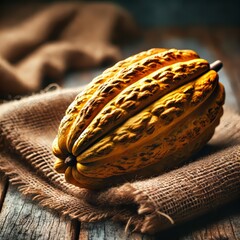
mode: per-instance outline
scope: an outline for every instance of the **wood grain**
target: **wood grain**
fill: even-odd
[[[0,239],[10,239],[15,240],[36,239],[40,240],[55,239],[64,239],[68,240],[77,239],[78,233],[79,235],[78,228],[79,230],[78,224],[65,217],[61,217],[59,214],[53,213],[39,206],[29,199],[23,196],[18,192],[16,188],[10,185],[5,198],[0,216]]]
[[[219,208],[219,209],[213,211],[209,214],[200,217],[168,230],[159,233],[155,235],[144,235],[137,233],[125,232],[123,225],[109,221],[97,223],[82,223],[79,238],[79,240],[110,239],[141,240],[156,240],[160,239],[167,240],[240,240],[240,206],[239,201],[237,201]]]
[[[154,236],[139,234],[140,233],[135,233],[125,232],[125,226],[121,224],[112,222],[110,221],[105,221],[107,222],[91,223],[82,223],[81,225],[81,229],[79,237],[79,240],[85,240],[102,239],[111,240],[115,239],[119,239],[134,240],[132,239],[141,240],[154,240],[155,238]]]
[[[181,240],[194,240],[196,239],[203,240],[207,239],[212,240],[236,240],[240,239],[239,237],[240,227],[240,208],[239,200],[233,202],[214,210],[208,214],[198,218],[191,222],[188,222],[183,228],[187,232],[182,236]]]

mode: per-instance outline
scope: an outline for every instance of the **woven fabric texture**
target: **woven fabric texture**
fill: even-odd
[[[81,89],[69,90],[58,90],[29,97],[24,99],[2,104],[0,108],[0,171],[5,173],[13,184],[18,185],[20,191],[43,205],[82,221],[95,221],[109,219],[125,222],[128,228],[145,233],[153,233],[193,218],[240,196],[240,116],[225,108],[224,114],[212,140],[191,162],[186,165],[159,176],[147,180],[129,183],[100,192],[96,192],[78,188],[65,182],[64,176],[56,173],[53,168],[54,157],[51,151],[51,144],[57,132],[58,126],[66,108]]]
[[[20,9],[9,9],[5,15],[1,12],[0,21],[0,86],[0,98],[4,98],[16,95],[23,95],[38,91],[45,85],[47,81],[57,81],[60,83],[66,71],[92,67],[97,66],[105,62],[115,62],[121,58],[121,54],[117,45],[123,38],[128,40],[137,34],[137,29],[131,16],[123,9],[116,5],[109,3],[57,3],[49,5],[41,5],[41,7],[32,8],[25,11],[19,20],[17,16]]]

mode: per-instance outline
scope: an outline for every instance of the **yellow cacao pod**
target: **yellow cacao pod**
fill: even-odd
[[[53,152],[56,157],[55,168],[58,173],[65,173],[66,181],[75,185],[91,189],[97,189],[106,188],[119,183],[156,175],[176,167],[205,145],[207,141],[211,138],[223,112],[224,94],[224,87],[218,80],[218,74],[209,64],[206,60],[202,59],[193,50],[161,49],[156,48],[137,54],[119,62],[94,79],[75,99],[68,108],[60,124],[58,134],[53,143]]]

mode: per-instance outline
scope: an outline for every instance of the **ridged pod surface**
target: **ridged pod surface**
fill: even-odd
[[[125,181],[152,176],[162,173],[179,165],[206,144],[207,141],[211,138],[223,112],[222,106],[224,102],[224,87],[218,82],[218,75],[215,70],[211,70],[208,62],[200,58],[193,50],[161,49],[151,49],[121,61],[105,71],[91,82],[75,99],[68,109],[60,124],[58,134],[53,143],[53,152],[57,158],[54,166],[57,172],[65,174],[66,181],[75,185],[91,189],[97,189],[106,188]]]

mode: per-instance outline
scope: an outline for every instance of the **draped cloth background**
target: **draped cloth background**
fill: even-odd
[[[28,94],[39,90],[44,85],[46,78],[51,80],[60,82],[66,71],[93,67],[101,64],[105,62],[114,62],[120,59],[121,55],[117,43],[131,39],[139,34],[137,28],[131,16],[122,8],[116,5],[108,3],[59,3],[50,5],[42,5],[35,7],[24,6],[19,11],[19,8],[11,9],[0,14],[0,97],[7,97],[10,95]]]
[[[57,132],[57,128],[66,108],[81,89],[70,90],[58,90],[29,97],[24,99],[3,104],[0,107],[0,170],[6,174],[12,183],[18,185],[21,192],[30,196],[42,205],[83,221],[95,221],[109,219],[124,222],[131,229],[147,233],[153,233],[193,218],[234,199],[240,196],[240,116],[230,110],[226,109],[213,138],[210,142],[191,163],[157,177],[141,181],[129,183],[100,192],[94,192],[72,186],[66,183],[63,176],[56,173],[53,168],[54,158],[51,151],[51,144]]]

